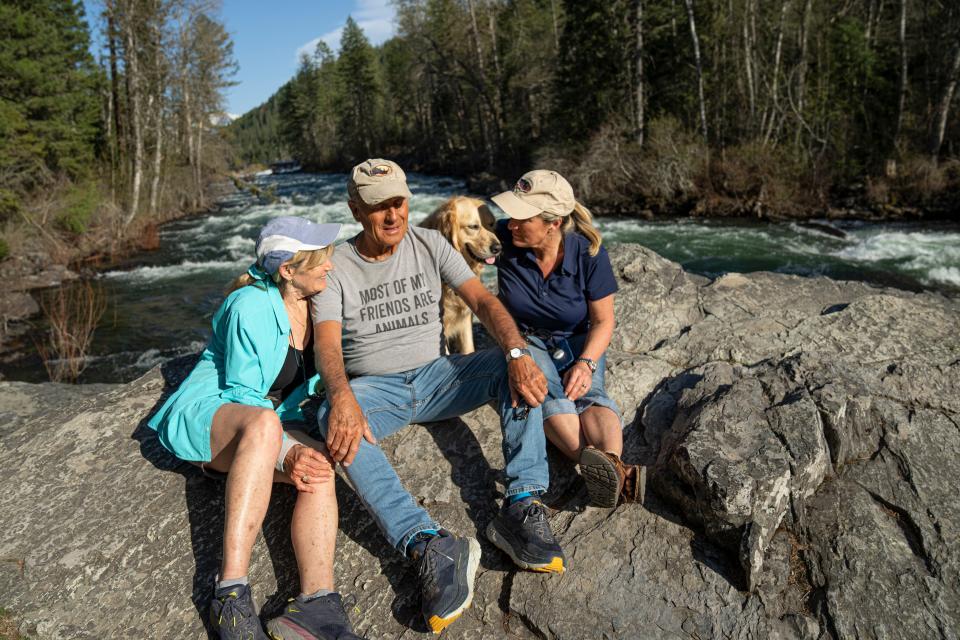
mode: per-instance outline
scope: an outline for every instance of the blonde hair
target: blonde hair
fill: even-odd
[[[578,232],[590,241],[589,252],[590,256],[596,256],[602,243],[602,237],[594,225],[592,215],[588,209],[576,200],[572,213],[564,217],[542,211],[540,215],[545,222],[549,223],[559,219],[563,220],[560,230],[563,235],[573,232]]]
[[[334,244],[320,249],[299,251],[289,260],[285,262],[280,266],[287,265],[296,272],[304,269],[310,269],[322,264],[331,257],[334,251]],[[231,282],[226,291],[226,295],[247,285],[263,286],[261,282],[253,277],[248,273],[244,273]],[[276,285],[282,290],[286,285],[278,269],[275,273],[270,276]]]

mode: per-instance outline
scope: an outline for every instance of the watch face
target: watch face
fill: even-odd
[[[509,354],[511,359],[516,359],[521,357],[522,355],[522,350],[519,348],[514,348],[510,349]]]

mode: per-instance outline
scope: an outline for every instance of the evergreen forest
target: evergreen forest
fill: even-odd
[[[337,52],[321,42],[314,54],[303,58],[295,76],[264,104],[229,127],[238,166],[293,157],[314,170],[342,170],[368,156],[392,157],[418,170],[474,176],[478,185],[508,184],[529,167],[552,167],[570,177],[582,198],[604,212],[771,216],[810,215],[845,198],[882,212],[917,206],[929,212],[951,215],[960,181],[959,147],[960,124],[954,99],[960,72],[960,2],[941,0],[397,0],[397,35],[374,48],[354,20],[348,20]]]
[[[44,260],[65,261],[91,253],[110,253],[136,242],[156,240],[156,224],[181,213],[203,209],[209,205],[207,191],[211,178],[223,170],[227,150],[214,123],[222,112],[223,93],[236,69],[230,37],[217,17],[218,5],[210,0],[101,0],[102,14],[87,17],[80,0],[0,0],[0,260],[9,253],[39,255]],[[92,33],[103,48],[91,54]]]

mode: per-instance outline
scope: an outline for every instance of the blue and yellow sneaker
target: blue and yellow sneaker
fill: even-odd
[[[234,585],[216,591],[210,606],[210,620],[220,640],[269,640],[264,632],[259,618],[256,613],[249,586],[245,585]]]
[[[486,528],[486,536],[496,546],[506,553],[521,568],[537,572],[562,573],[565,569],[565,559],[562,549],[555,539],[546,517],[545,506],[536,498],[531,496],[523,498],[512,503],[505,502],[498,515]]]
[[[267,627],[271,640],[361,640],[360,636],[353,634],[341,597],[337,592],[325,595],[304,601],[298,597],[290,600],[283,614],[267,623]]]
[[[472,602],[474,581],[481,553],[479,544],[474,538],[457,536],[445,530],[441,530],[428,541],[420,557],[421,610],[426,623],[433,633],[439,633],[462,615]]]

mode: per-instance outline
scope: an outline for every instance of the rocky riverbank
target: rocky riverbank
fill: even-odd
[[[518,572],[485,540],[474,605],[445,635],[454,638],[955,638],[960,621],[960,343],[960,303],[932,294],[913,294],[859,284],[761,273],[707,280],[634,245],[610,250],[622,288],[617,301],[618,328],[608,358],[608,385],[628,421],[626,458],[654,465],[647,504],[606,510],[585,507],[586,493],[572,465],[551,454],[553,524],[571,562],[563,577]],[[80,387],[0,382],[0,507],[6,531],[0,542],[0,605],[18,613],[22,630],[35,638],[206,637],[203,621],[221,543],[222,486],[167,455],[145,425],[145,418],[191,363],[176,360],[129,384]],[[408,488],[445,526],[462,533],[480,532],[494,514],[501,490],[502,458],[495,414],[486,406],[457,420],[410,428],[382,443]],[[418,618],[416,569],[396,557],[344,480],[339,479],[340,521],[336,575],[339,588],[356,597],[355,627],[369,638],[394,638],[425,631]],[[257,600],[270,615],[296,590],[296,575],[288,534],[292,491],[279,487],[255,552],[251,573]]]
[[[138,226],[123,241],[97,242],[98,235],[104,230],[91,230],[86,238],[82,235],[74,237],[66,244],[72,248],[66,251],[61,247],[60,263],[44,251],[18,252],[0,262],[0,278],[7,284],[4,292],[0,293],[0,357],[9,356],[12,342],[32,329],[31,319],[40,313],[37,292],[115,267],[135,252],[157,250],[160,242],[158,224],[190,216],[209,213],[217,208],[215,206],[196,211],[174,211],[158,217],[157,221]],[[231,181],[221,180],[207,185],[206,196],[217,202],[237,192]]]
[[[22,335],[30,329],[28,320],[40,312],[40,307],[31,291],[57,286],[75,279],[79,276],[65,265],[51,263],[48,257],[38,253],[23,255],[15,256],[0,263],[0,278],[7,284],[6,288],[0,295],[0,358],[4,352],[6,344],[10,338]]]

